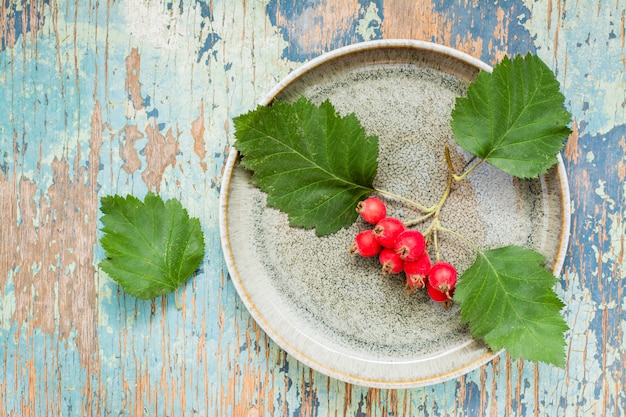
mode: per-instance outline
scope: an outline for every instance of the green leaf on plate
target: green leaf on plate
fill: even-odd
[[[372,186],[378,167],[378,137],[368,136],[355,115],[340,116],[330,102],[325,100],[319,107],[302,97],[292,104],[276,100],[269,106],[259,106],[254,110],[234,118],[236,140],[234,145],[243,156],[241,162],[243,166],[253,171],[252,182],[268,195],[267,204],[288,214],[290,225],[306,228],[315,228],[318,236],[331,234],[353,223],[357,216],[355,209],[358,202],[374,192]]]
[[[475,81],[470,84],[466,97],[458,97],[452,113],[452,129],[456,140],[464,149],[494,166],[516,177],[523,178],[536,177],[544,173],[557,162],[556,156],[563,146],[565,140],[571,131],[567,125],[571,122],[571,114],[564,107],[564,98],[559,89],[559,84],[550,68],[537,56],[528,54],[524,56],[517,56],[512,60],[505,56],[501,62],[494,67],[492,73],[481,72]]]
[[[471,331],[474,337],[483,339],[494,352],[503,348],[514,358],[522,357],[528,360],[549,363],[563,367],[565,358],[565,346],[564,333],[569,328],[559,312],[564,306],[552,288],[556,282],[557,278],[544,267],[544,257],[535,251],[517,246],[509,246],[478,253],[476,261],[462,276],[458,281],[454,296],[455,301],[460,302],[461,320],[469,323]]]
[[[149,299],[175,291],[184,282],[191,276],[201,263],[204,255],[204,239],[199,220],[195,218],[191,218],[178,200],[171,199],[164,203],[161,197],[149,192],[143,202],[133,196],[106,196],[101,198],[102,221],[104,234],[100,240],[107,256],[98,265],[129,294],[142,299]]]

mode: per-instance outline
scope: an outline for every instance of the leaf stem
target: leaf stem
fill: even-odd
[[[438,202],[433,206],[429,208],[409,199],[385,190],[375,188],[374,191],[387,196],[397,199],[415,207],[422,211],[423,215],[415,219],[403,223],[408,227],[413,226],[426,220],[432,217],[433,219],[430,225],[424,232],[424,237],[428,238],[432,237],[436,260],[440,260],[438,233],[440,231],[451,234],[466,244],[478,253],[481,253],[478,247],[460,234],[441,225],[439,218],[441,210],[450,194],[452,189],[452,185],[453,181],[460,181],[464,179],[477,167],[484,162],[483,158],[474,163],[460,175],[456,174],[452,161],[449,146],[444,147],[446,163],[448,167],[448,175],[445,188]]]
[[[378,189],[374,188],[374,191],[392,198],[397,199],[415,207],[419,210],[425,213],[429,213],[434,210],[434,207],[428,208],[412,200],[403,197],[399,195],[382,189]]]
[[[435,251],[435,260],[437,263],[440,259],[440,255],[438,241],[438,227],[440,227],[439,221],[437,218],[435,225],[438,226],[433,229],[433,243]]]
[[[445,154],[446,162],[448,166],[450,172],[453,179],[458,182],[463,180],[475,169],[483,163],[486,159],[480,159],[464,171],[462,174],[458,175],[455,172],[450,155],[449,149],[446,145],[445,150]],[[472,158],[471,163],[476,158]]]
[[[426,220],[431,217],[435,214],[435,210],[432,210],[422,216],[415,219],[404,222],[405,226],[410,227],[420,223]]]
[[[175,301],[175,305],[178,311],[182,310],[182,305],[179,300],[179,294],[178,287],[175,291],[174,296]]]
[[[449,170],[445,189],[437,204],[433,207],[433,211],[426,216],[424,216],[424,219],[433,215],[433,221],[424,234],[426,238],[432,235],[436,261],[440,261],[440,256],[438,242],[438,230],[442,229],[439,219],[440,213],[442,208],[450,194],[454,177],[454,170],[451,161],[449,149],[446,145],[445,150],[445,157]]]
[[[482,164],[485,160],[484,159],[480,159],[472,165],[466,170],[462,174],[458,175],[454,174],[454,178],[456,181],[460,181],[464,179],[475,169]]]
[[[447,161],[449,169],[449,174],[447,180],[446,187],[442,196],[436,206],[436,217],[438,218],[440,211],[448,197],[450,193],[451,189],[452,181],[454,177],[454,172],[451,161],[449,149],[446,145],[445,150],[446,163]]]
[[[478,247],[478,246],[462,235],[457,232],[454,231],[441,225],[442,224],[437,224],[437,230],[450,234],[458,239],[467,245],[480,255],[482,252]]]

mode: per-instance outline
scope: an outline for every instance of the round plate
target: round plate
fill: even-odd
[[[264,331],[287,352],[305,364],[325,374],[350,383],[374,387],[393,388],[417,387],[445,381],[473,370],[498,355],[470,335],[467,325],[461,324],[457,304],[446,310],[430,300],[423,290],[407,296],[400,276],[383,277],[377,261],[350,255],[347,251],[357,232],[371,226],[358,219],[350,228],[319,238],[314,231],[289,227],[286,214],[266,206],[266,196],[249,182],[250,173],[240,166],[237,150],[231,149],[221,186],[220,219],[222,245],[230,276],[243,302]],[[449,147],[457,173],[471,162],[471,156],[453,142],[449,119],[456,97],[465,94],[468,86],[480,70],[490,71],[491,67],[459,51],[426,42],[393,40],[366,42],[335,50],[307,63],[276,86],[260,103],[267,106],[275,99],[292,101],[303,95],[317,103],[329,99],[340,114],[355,113],[369,134],[379,136],[379,167],[374,186],[430,206],[438,201],[446,185],[447,169],[444,157],[444,144]],[[532,247],[545,255],[555,275],[560,273],[569,234],[569,194],[562,160],[547,174],[536,180],[518,180],[484,163],[464,180],[456,183],[441,213],[441,222],[485,249],[512,244]],[[455,265],[460,273],[473,263],[475,255],[461,241],[441,233],[439,242],[441,258]],[[389,215],[407,220],[420,215],[401,202],[387,199]]]

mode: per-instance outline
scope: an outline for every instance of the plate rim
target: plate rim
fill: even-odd
[[[231,249],[228,231],[228,203],[232,180],[239,157],[239,152],[231,145],[223,172],[220,186],[219,205],[219,220],[220,238],[223,254],[229,274],[238,295],[255,321],[261,328],[278,346],[300,362],[330,377],[349,383],[369,387],[398,389],[422,387],[446,381],[468,373],[491,361],[505,351],[504,349],[494,352],[475,339],[454,348],[455,352],[479,343],[486,350],[481,356],[454,369],[431,376],[393,381],[339,371],[301,351],[282,336],[266,319],[252,301],[248,291],[240,280],[240,275]],[[426,41],[401,39],[387,39],[362,42],[349,45],[321,54],[298,67],[277,83],[259,100],[258,105],[268,105],[283,91],[295,81],[309,72],[334,60],[360,52],[378,49],[410,49],[433,52],[437,54],[444,54],[480,70],[491,72],[493,68],[479,59],[451,47]],[[569,243],[571,220],[570,193],[567,176],[561,152],[558,152],[556,166],[559,183],[561,210],[561,232],[552,271],[557,277],[561,272]],[[407,363],[415,364],[420,360],[376,361],[360,358],[363,362],[398,364]],[[325,346],[321,345],[327,351],[332,350]],[[433,358],[429,356],[423,360]]]

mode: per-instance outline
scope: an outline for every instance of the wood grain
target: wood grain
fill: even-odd
[[[289,0],[185,2],[23,0],[0,4],[0,359],[0,416],[107,416],[111,415],[230,416],[617,416],[626,414],[624,282],[626,145],[625,30],[626,5],[619,1],[510,1],[506,2],[353,0],[302,2]],[[344,44],[380,38],[423,39],[452,46],[494,65],[506,54],[533,52],[541,56],[556,73],[575,119],[564,152],[573,209],[571,243],[557,290],[567,305],[563,313],[572,330],[567,334],[567,368],[561,369],[502,356],[475,371],[448,382],[418,389],[398,390],[370,389],[333,380],[295,361],[268,338],[246,311],[228,277],[220,247],[217,212],[221,174],[232,137],[231,118],[254,107],[268,89],[306,60]],[[182,310],[175,309],[173,295],[146,302],[127,296],[96,266],[104,255],[99,243],[99,197],[115,193],[141,195],[150,190],[178,199],[202,222],[207,249],[202,267],[180,290]]]

